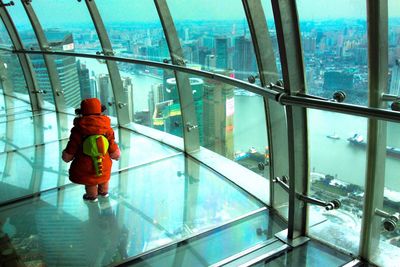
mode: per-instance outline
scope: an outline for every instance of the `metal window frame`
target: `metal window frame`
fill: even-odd
[[[30,63],[28,55],[24,54],[18,54],[18,56],[21,67],[25,80],[30,101],[32,111],[37,111],[43,108],[43,101],[42,97],[39,93],[38,86],[35,76],[34,72]],[[0,0],[0,17],[3,22],[6,29],[14,47],[14,49],[23,50],[23,45],[16,28],[7,10],[7,8],[2,0]]]
[[[29,187],[33,192],[39,192],[42,185],[43,176],[44,172],[44,168],[40,166],[45,160],[45,150],[43,146],[42,149],[34,149],[34,158],[32,161],[32,172],[31,179]],[[34,134],[34,139],[36,144],[44,144],[44,116],[33,116]]]
[[[184,151],[188,153],[196,152],[200,148],[199,131],[194,102],[188,73],[180,72],[175,70],[176,85],[178,91],[182,117],[183,123],[183,129]],[[154,0],[155,5],[162,25],[168,46],[171,57],[172,63],[174,65],[185,67],[183,52],[177,33],[169,8],[166,0]]]
[[[115,108],[117,115],[118,121],[118,125],[122,125],[126,124],[130,122],[129,111],[128,103],[129,103],[124,95],[123,89],[123,85],[117,63],[118,62],[106,60],[106,63],[111,83],[113,93],[115,100]],[[103,21],[96,4],[95,1],[89,0],[85,0],[85,2],[91,17],[97,33],[102,49],[102,53],[105,55],[113,55],[112,45]]]
[[[287,161],[288,157],[286,117],[284,107],[275,101],[263,95],[264,101],[265,113],[268,136],[268,140],[270,159],[270,188],[269,193],[271,206],[281,212],[283,216],[287,218],[286,212],[282,211],[277,208],[288,201],[287,193],[272,181],[274,177],[279,176],[287,175],[288,171]],[[246,15],[252,39],[258,67],[261,86],[265,88],[271,83],[276,83],[279,77],[275,61],[275,57],[273,49],[272,42],[269,32],[267,22],[262,4],[260,0],[242,0],[243,5]]]
[[[56,65],[55,60],[53,57],[44,54],[43,56],[49,77],[49,79],[53,93],[55,108],[57,112],[66,112],[66,106],[63,89],[61,85],[61,82],[58,74]],[[34,10],[29,1],[21,0],[22,3],[36,36],[41,51],[47,51],[51,50],[49,46],[45,35],[42,27],[38,19]]]
[[[378,251],[380,238],[381,218],[375,214],[376,209],[383,209],[384,185],[386,153],[387,123],[373,118],[369,118],[368,123],[367,164],[365,180],[365,189],[364,198],[363,217],[360,236],[360,244],[359,253],[362,259],[369,260],[374,256],[373,253]],[[388,68],[388,0],[367,0],[368,44],[368,78],[369,106],[376,108],[384,108],[385,104],[382,100],[382,94],[387,92]]]
[[[303,237],[307,235],[308,222],[308,213],[307,204],[296,197],[296,192],[307,196],[308,192],[308,179],[309,175],[308,156],[307,110],[304,107],[294,106],[286,106],[288,142],[289,170],[289,201],[287,243],[294,245],[301,245],[293,240],[299,237]],[[306,89],[300,32],[298,20],[297,9],[295,0],[283,0],[279,1],[272,1],[272,4],[278,39],[285,91],[289,95],[295,95],[299,93],[305,93]]]

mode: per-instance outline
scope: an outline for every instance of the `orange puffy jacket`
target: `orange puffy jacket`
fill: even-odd
[[[70,139],[64,152],[75,156],[70,166],[69,175],[70,180],[75,183],[87,185],[96,185],[109,181],[111,173],[112,162],[109,154],[119,150],[118,146],[115,142],[114,132],[111,127],[110,118],[104,115],[91,115],[79,117],[74,119],[74,126],[71,130]],[[105,135],[109,142],[109,149],[103,160],[102,176],[96,176],[96,173],[94,165],[90,156],[83,154],[83,150],[82,145],[85,137],[95,134]]]

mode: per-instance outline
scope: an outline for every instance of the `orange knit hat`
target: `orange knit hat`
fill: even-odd
[[[101,114],[102,110],[102,108],[100,100],[96,98],[89,98],[81,101],[81,114],[84,115],[88,115]]]

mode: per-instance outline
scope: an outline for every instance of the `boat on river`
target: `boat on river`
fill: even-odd
[[[367,142],[365,141],[363,136],[357,133],[350,137],[346,140],[350,142],[350,144],[361,147],[365,147],[367,146]],[[389,146],[386,147],[386,152],[388,156],[390,156],[400,158],[400,148],[393,147]]]

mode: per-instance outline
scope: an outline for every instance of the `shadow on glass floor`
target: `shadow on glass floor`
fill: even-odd
[[[72,185],[61,190],[52,190],[37,197],[5,206],[0,209],[0,223],[1,231],[6,234],[10,240],[8,245],[14,249],[24,263],[44,264],[48,266],[101,266],[117,263],[163,246],[180,242],[187,238],[206,232],[263,209],[263,215],[243,223],[252,229],[249,235],[237,228],[233,237],[246,239],[236,250],[268,238],[263,236],[257,236],[256,227],[275,227],[271,234],[281,229],[270,222],[262,204],[222,177],[194,161],[181,154],[175,156],[113,174],[110,185],[110,198],[100,199],[98,203],[88,203],[81,200],[85,189],[79,185]],[[218,248],[218,243],[228,236],[222,231],[217,231],[214,237],[214,246]],[[213,257],[222,257],[215,250]],[[198,253],[207,253],[205,249],[199,249]],[[198,242],[198,247],[203,246]]]

